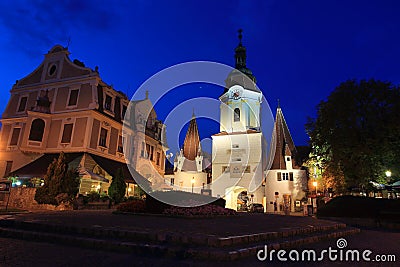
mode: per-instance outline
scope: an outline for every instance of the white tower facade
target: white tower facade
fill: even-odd
[[[246,66],[246,50],[241,41],[241,31],[239,31],[239,45],[235,50],[236,68],[228,76],[226,80],[226,88],[224,93],[220,97],[220,132],[212,136],[213,141],[212,156],[212,174],[213,180],[211,188],[213,196],[217,196],[224,197],[226,201],[226,207],[237,210],[244,209],[249,203],[264,203],[265,199],[264,195],[265,191],[261,185],[264,176],[266,149],[266,142],[261,130],[260,109],[262,98],[262,93],[255,85],[256,80],[252,73]]]

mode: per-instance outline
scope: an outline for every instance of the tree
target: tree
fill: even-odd
[[[121,203],[126,193],[126,184],[125,182],[123,173],[121,168],[120,167],[117,171],[116,175],[112,178],[112,181],[108,190],[108,193],[111,199],[115,201],[115,203]]]
[[[306,125],[306,129],[311,141],[312,155],[321,162],[324,170],[324,175],[331,178],[331,182],[338,188],[366,187],[370,181],[386,182],[385,171],[390,170],[399,176],[400,172],[398,161],[400,154],[400,89],[387,82],[371,80],[358,82],[354,80],[350,80],[339,85],[330,95],[326,101],[321,101],[317,108],[317,118],[309,120]]]
[[[78,192],[79,188],[79,176],[76,170],[68,169],[65,156],[63,152],[61,152],[58,159],[54,159],[52,163],[48,167],[47,172],[44,178],[44,185],[36,190],[35,196],[35,200],[40,204],[47,204],[58,205],[62,203],[71,203],[75,197]]]

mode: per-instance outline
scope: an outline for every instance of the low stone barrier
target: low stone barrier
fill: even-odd
[[[18,187],[12,187],[11,190],[8,204],[8,208],[14,208],[26,210],[72,210],[72,208],[65,205],[61,205],[57,206],[46,204],[38,204],[34,198],[36,192],[36,188]],[[7,203],[8,195],[9,194],[5,194],[4,199],[0,203],[0,207],[5,207]]]

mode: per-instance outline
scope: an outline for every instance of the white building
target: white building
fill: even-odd
[[[266,153],[267,145],[261,129],[260,120],[260,106],[262,98],[262,93],[255,85],[256,80],[252,73],[246,66],[246,50],[241,41],[241,32],[239,36],[240,42],[235,50],[236,68],[228,76],[226,80],[226,90],[220,98],[221,103],[220,107],[221,111],[220,116],[220,132],[212,136],[213,143],[212,160],[212,174],[213,180],[211,188],[213,196],[222,196],[226,199],[226,208],[239,209],[245,206],[250,202],[263,203],[265,194],[264,189],[261,185],[264,178],[264,172],[266,165]]]
[[[262,203],[266,212],[274,211],[274,206],[277,212],[286,208],[294,211],[296,202],[301,200],[304,196],[304,191],[306,184],[306,173],[297,166],[293,159],[296,150],[280,108],[278,106],[272,140],[272,147],[271,151],[275,151],[272,165],[269,170],[267,164],[267,143],[261,128],[261,109],[262,93],[255,84],[256,80],[251,71],[246,66],[246,50],[241,41],[242,36],[239,30],[239,45],[235,48],[236,69],[229,74],[226,80],[226,90],[220,97],[220,132],[212,136],[213,141],[212,162],[212,183],[211,187],[213,196],[225,198],[227,208],[238,210],[245,209],[249,203]]]
[[[301,208],[301,201],[305,196],[305,191],[307,187],[307,178],[306,171],[300,168],[293,157],[296,153],[296,149],[281,109],[278,104],[275,121],[273,135],[272,143],[275,148],[272,165],[266,173],[265,187],[266,207],[267,212],[282,211],[288,210],[292,212]]]

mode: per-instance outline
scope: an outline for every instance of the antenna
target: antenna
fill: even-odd
[[[67,49],[68,49],[71,42],[71,38],[72,37],[68,36],[67,43]]]

